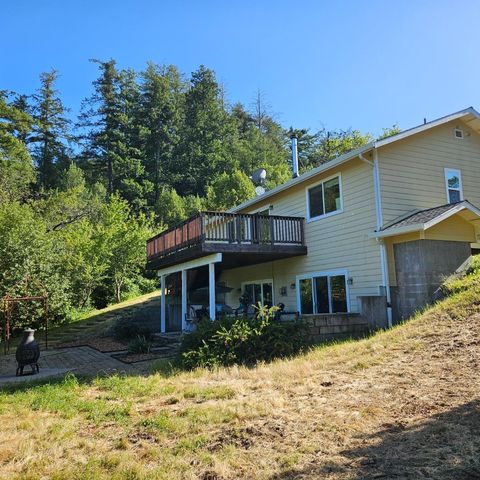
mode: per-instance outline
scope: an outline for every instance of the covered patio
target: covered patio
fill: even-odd
[[[205,310],[204,315],[214,320],[218,313],[219,276],[223,271],[247,265],[255,265],[307,254],[304,232],[304,218],[277,216],[265,214],[234,214],[222,212],[201,212],[182,223],[165,231],[147,241],[147,268],[156,270],[160,280],[161,298],[160,329],[161,333],[167,332],[174,322],[166,318],[173,316],[180,317],[176,330],[187,331],[191,328],[191,320],[194,315],[189,306],[189,287],[195,286],[197,291],[202,290],[206,294],[199,307]],[[167,308],[167,295],[173,291],[180,299],[179,308]],[[176,274],[178,279],[173,283],[169,277]]]
[[[192,317],[192,312],[188,312],[188,296],[189,286],[192,282],[188,280],[189,272],[205,270],[208,276],[207,285],[207,300],[208,298],[207,310],[209,318],[213,320],[216,318],[216,267],[222,260],[222,253],[217,253],[160,270],[157,273],[160,279],[161,305],[160,314],[160,332],[165,333],[169,330],[171,331],[175,329],[175,304],[169,310],[169,329],[167,329],[167,294],[172,292],[172,287],[167,284],[167,277],[178,273],[180,277],[180,293],[181,297],[180,320],[179,330],[184,331],[189,330]]]

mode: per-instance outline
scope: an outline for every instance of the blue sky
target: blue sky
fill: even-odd
[[[0,88],[30,94],[38,85],[38,74],[54,67],[62,74],[58,85],[65,104],[77,113],[81,99],[90,94],[97,67],[87,59],[116,59],[120,67],[143,68],[147,61],[176,64],[186,75],[203,63],[215,70],[219,80],[225,84],[228,99],[249,105],[258,89],[263,92],[280,122],[285,126],[335,129],[352,127],[376,133],[382,128],[397,123],[406,128],[471,105],[480,108],[478,29],[480,22],[480,1],[340,1],[226,0],[222,1],[86,0],[4,0],[0,6],[1,29]]]

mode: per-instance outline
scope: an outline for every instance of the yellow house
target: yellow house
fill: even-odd
[[[212,319],[221,311],[247,309],[249,303],[284,304],[284,312],[297,312],[303,316],[339,318],[338,325],[349,318],[362,317],[370,327],[388,326],[434,300],[443,278],[461,266],[480,245],[480,156],[480,115],[471,107],[383,139],[372,142],[294,178],[275,188],[226,212],[204,212],[149,240],[147,247],[148,267],[158,271],[162,287],[161,330],[188,329],[197,290],[203,290],[208,299],[201,303]],[[181,293],[177,309],[168,303],[166,294],[174,290]]]

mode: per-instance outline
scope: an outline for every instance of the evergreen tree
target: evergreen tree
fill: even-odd
[[[65,116],[66,110],[63,105],[58,92],[55,88],[55,83],[59,77],[57,71],[51,70],[40,75],[41,86],[32,97],[33,103],[30,108],[34,121],[32,134],[27,140],[31,149],[33,158],[38,170],[38,178],[40,186],[46,189],[56,186],[56,180],[60,171],[64,169],[69,162],[66,142],[69,137],[68,133],[69,121]],[[20,97],[19,102],[23,102],[26,100]]]
[[[84,144],[84,150],[82,156],[82,164],[92,176],[96,179],[105,181],[108,193],[112,195],[114,188],[114,169],[115,147],[119,137],[119,121],[120,107],[118,103],[119,77],[114,60],[103,62],[92,60],[99,65],[101,76],[93,82],[94,94],[83,102],[78,126],[86,131],[80,137]]]
[[[79,126],[85,131],[81,137],[84,143],[81,163],[91,180],[104,182],[109,195],[118,192],[133,205],[139,208],[145,204],[145,194],[150,187],[144,180],[144,168],[142,162],[142,153],[140,147],[140,125],[138,124],[140,95],[134,72],[130,70],[118,71],[114,60],[103,62],[95,60],[100,70],[100,77],[94,81],[94,94],[83,103]]]
[[[28,196],[29,192],[29,188],[35,180],[35,174],[30,155],[26,146],[22,139],[26,138],[31,130],[32,118],[26,113],[18,109],[12,104],[8,102],[8,96],[6,92],[0,91],[0,203],[9,200],[22,199]]]
[[[180,195],[192,194],[205,195],[207,186],[216,175],[228,169],[231,164],[231,158],[225,145],[231,142],[234,131],[227,112],[223,109],[219,86],[217,82],[213,71],[201,66],[197,71],[193,72],[191,79],[191,85],[185,96],[185,116],[178,156],[174,165],[175,181],[175,187]]]
[[[140,120],[142,131],[144,163],[147,179],[153,184],[153,194],[149,201],[154,205],[158,200],[162,185],[171,183],[171,179],[169,174],[174,163],[174,157],[179,140],[183,117],[184,97],[185,87],[178,69],[174,66],[159,66],[149,62],[146,70],[142,72]]]

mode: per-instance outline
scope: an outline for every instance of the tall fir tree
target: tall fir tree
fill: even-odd
[[[70,122],[66,117],[66,112],[55,84],[58,78],[58,73],[55,69],[40,75],[41,86],[32,97],[32,102],[30,106],[30,111],[34,120],[32,133],[27,141],[37,168],[39,185],[45,189],[55,187],[60,171],[66,168],[69,162],[67,143],[69,136],[69,128]],[[22,105],[25,98],[19,97],[19,101]]]
[[[145,71],[141,72],[141,98],[140,119],[142,135],[143,159],[147,177],[153,186],[153,190],[149,200],[151,204],[155,204],[158,200],[163,185],[171,184],[170,171],[174,162],[174,158],[179,141],[183,119],[185,86],[180,73],[174,65],[162,66],[149,63]]]
[[[16,107],[13,103],[9,101],[9,97],[6,92],[0,91],[0,203],[15,200],[22,200],[28,196],[30,187],[35,180],[35,174],[30,154],[23,140],[30,133],[33,120],[28,114]]]
[[[144,171],[140,141],[140,127],[138,123],[139,113],[140,95],[134,71],[128,70],[119,71],[114,60],[104,61],[93,60],[99,65],[100,77],[93,82],[94,92],[92,96],[84,101],[78,125],[83,131],[81,138],[84,147],[81,157],[81,164],[92,181],[103,181],[109,195],[117,192],[137,208],[145,206],[145,194],[149,187],[144,178]]]
[[[120,107],[118,102],[119,74],[114,60],[102,62],[97,60],[91,60],[99,65],[100,77],[93,82],[94,92],[91,97],[83,101],[78,126],[83,132],[79,137],[84,146],[81,160],[82,165],[93,179],[105,182],[108,194],[112,194],[114,189],[114,148],[119,136],[119,121]]]
[[[198,70],[192,73],[190,87],[185,96],[185,119],[178,151],[178,156],[174,165],[175,179],[175,187],[179,194],[183,195],[190,194],[204,196],[208,185],[217,174],[221,173],[231,167],[229,151],[225,146],[231,141],[234,132],[233,125],[222,104],[221,92],[213,71],[201,65]]]

